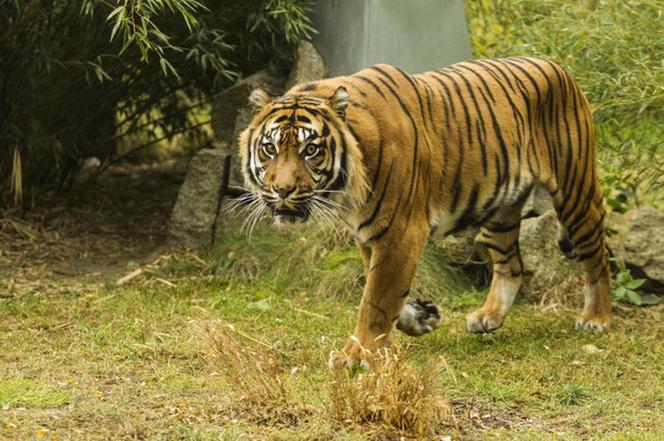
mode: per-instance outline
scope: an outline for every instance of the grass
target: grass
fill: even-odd
[[[660,373],[664,357],[661,309],[619,309],[615,325],[606,335],[592,335],[573,331],[573,313],[567,308],[517,303],[503,330],[483,337],[465,333],[464,315],[482,303],[484,292],[475,290],[462,273],[444,266],[432,267],[439,248],[430,246],[416,282],[419,292],[440,302],[448,319],[439,331],[417,340],[400,335],[396,358],[377,374],[361,373],[344,378],[333,375],[324,364],[330,351],[341,346],[352,328],[362,280],[358,254],[342,239],[331,250],[316,228],[277,233],[261,226],[248,245],[245,235],[228,235],[215,254],[202,258],[177,254],[125,286],[106,284],[44,292],[36,289],[0,302],[0,439],[29,439],[49,436],[58,439],[361,439],[399,435],[410,437],[450,436],[454,439],[656,439],[664,430],[664,385]]]

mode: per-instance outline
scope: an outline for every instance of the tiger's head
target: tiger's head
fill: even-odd
[[[345,122],[346,110],[351,100],[347,88],[339,87],[327,97],[310,94],[290,93],[274,99],[261,89],[254,90],[248,99],[254,108],[254,116],[248,127],[240,136],[239,142],[242,171],[255,208],[254,212],[260,211],[258,216],[269,211],[277,220],[303,221],[316,214],[325,219],[325,214],[347,206],[364,197],[366,191],[365,176],[361,153],[357,143]]]

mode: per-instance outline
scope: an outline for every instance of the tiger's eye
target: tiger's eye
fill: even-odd
[[[318,145],[314,144],[308,144],[306,147],[305,152],[306,156],[311,157],[315,156],[318,151]]]
[[[276,152],[276,150],[275,146],[271,143],[267,143],[263,144],[263,149],[266,155],[270,156],[274,156]]]

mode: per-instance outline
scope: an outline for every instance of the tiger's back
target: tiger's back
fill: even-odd
[[[432,228],[437,226],[445,235],[472,224],[481,224],[501,207],[521,202],[536,184],[545,186],[554,196],[557,206],[585,190],[592,190],[597,204],[599,200],[595,182],[592,118],[586,99],[568,75],[560,66],[545,60],[517,58],[464,62],[433,72],[411,75],[389,65],[373,66],[349,77],[341,77],[319,82],[314,93],[330,93],[340,85],[346,85],[354,98],[348,111],[347,122],[363,151],[372,191],[364,218],[357,218],[360,237],[366,241],[372,240],[372,226],[379,230],[391,217],[388,212],[401,209],[413,215],[412,210],[422,209]],[[386,203],[385,194],[399,194],[403,190],[407,191],[403,199]],[[372,198],[375,203],[381,202],[380,212],[373,216]]]

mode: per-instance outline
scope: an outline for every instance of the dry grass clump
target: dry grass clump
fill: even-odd
[[[266,343],[238,331],[231,325],[218,320],[207,320],[197,325],[197,329],[217,357],[230,391],[239,398],[229,410],[231,419],[242,419],[254,425],[273,428],[297,426],[309,420],[316,412],[315,408],[291,400],[288,390],[285,386],[282,377],[285,370],[280,362],[271,352]]]
[[[199,332],[207,342],[218,359],[226,377],[230,380],[228,385],[245,400],[255,404],[273,404],[284,403],[288,401],[287,391],[282,381],[281,376],[283,369],[279,362],[266,348],[262,348],[255,344],[248,344],[237,340],[241,339],[248,340],[252,337],[240,335],[233,326],[218,320],[206,320],[196,326]]]
[[[446,401],[440,396],[436,380],[439,371],[431,361],[422,369],[417,371],[396,352],[386,352],[381,354],[369,371],[354,372],[347,370],[336,370],[332,372],[333,378],[329,386],[332,417],[344,425],[359,425],[377,434],[397,434],[403,437],[428,438],[440,433],[441,429],[451,426],[452,420],[452,412]]]

